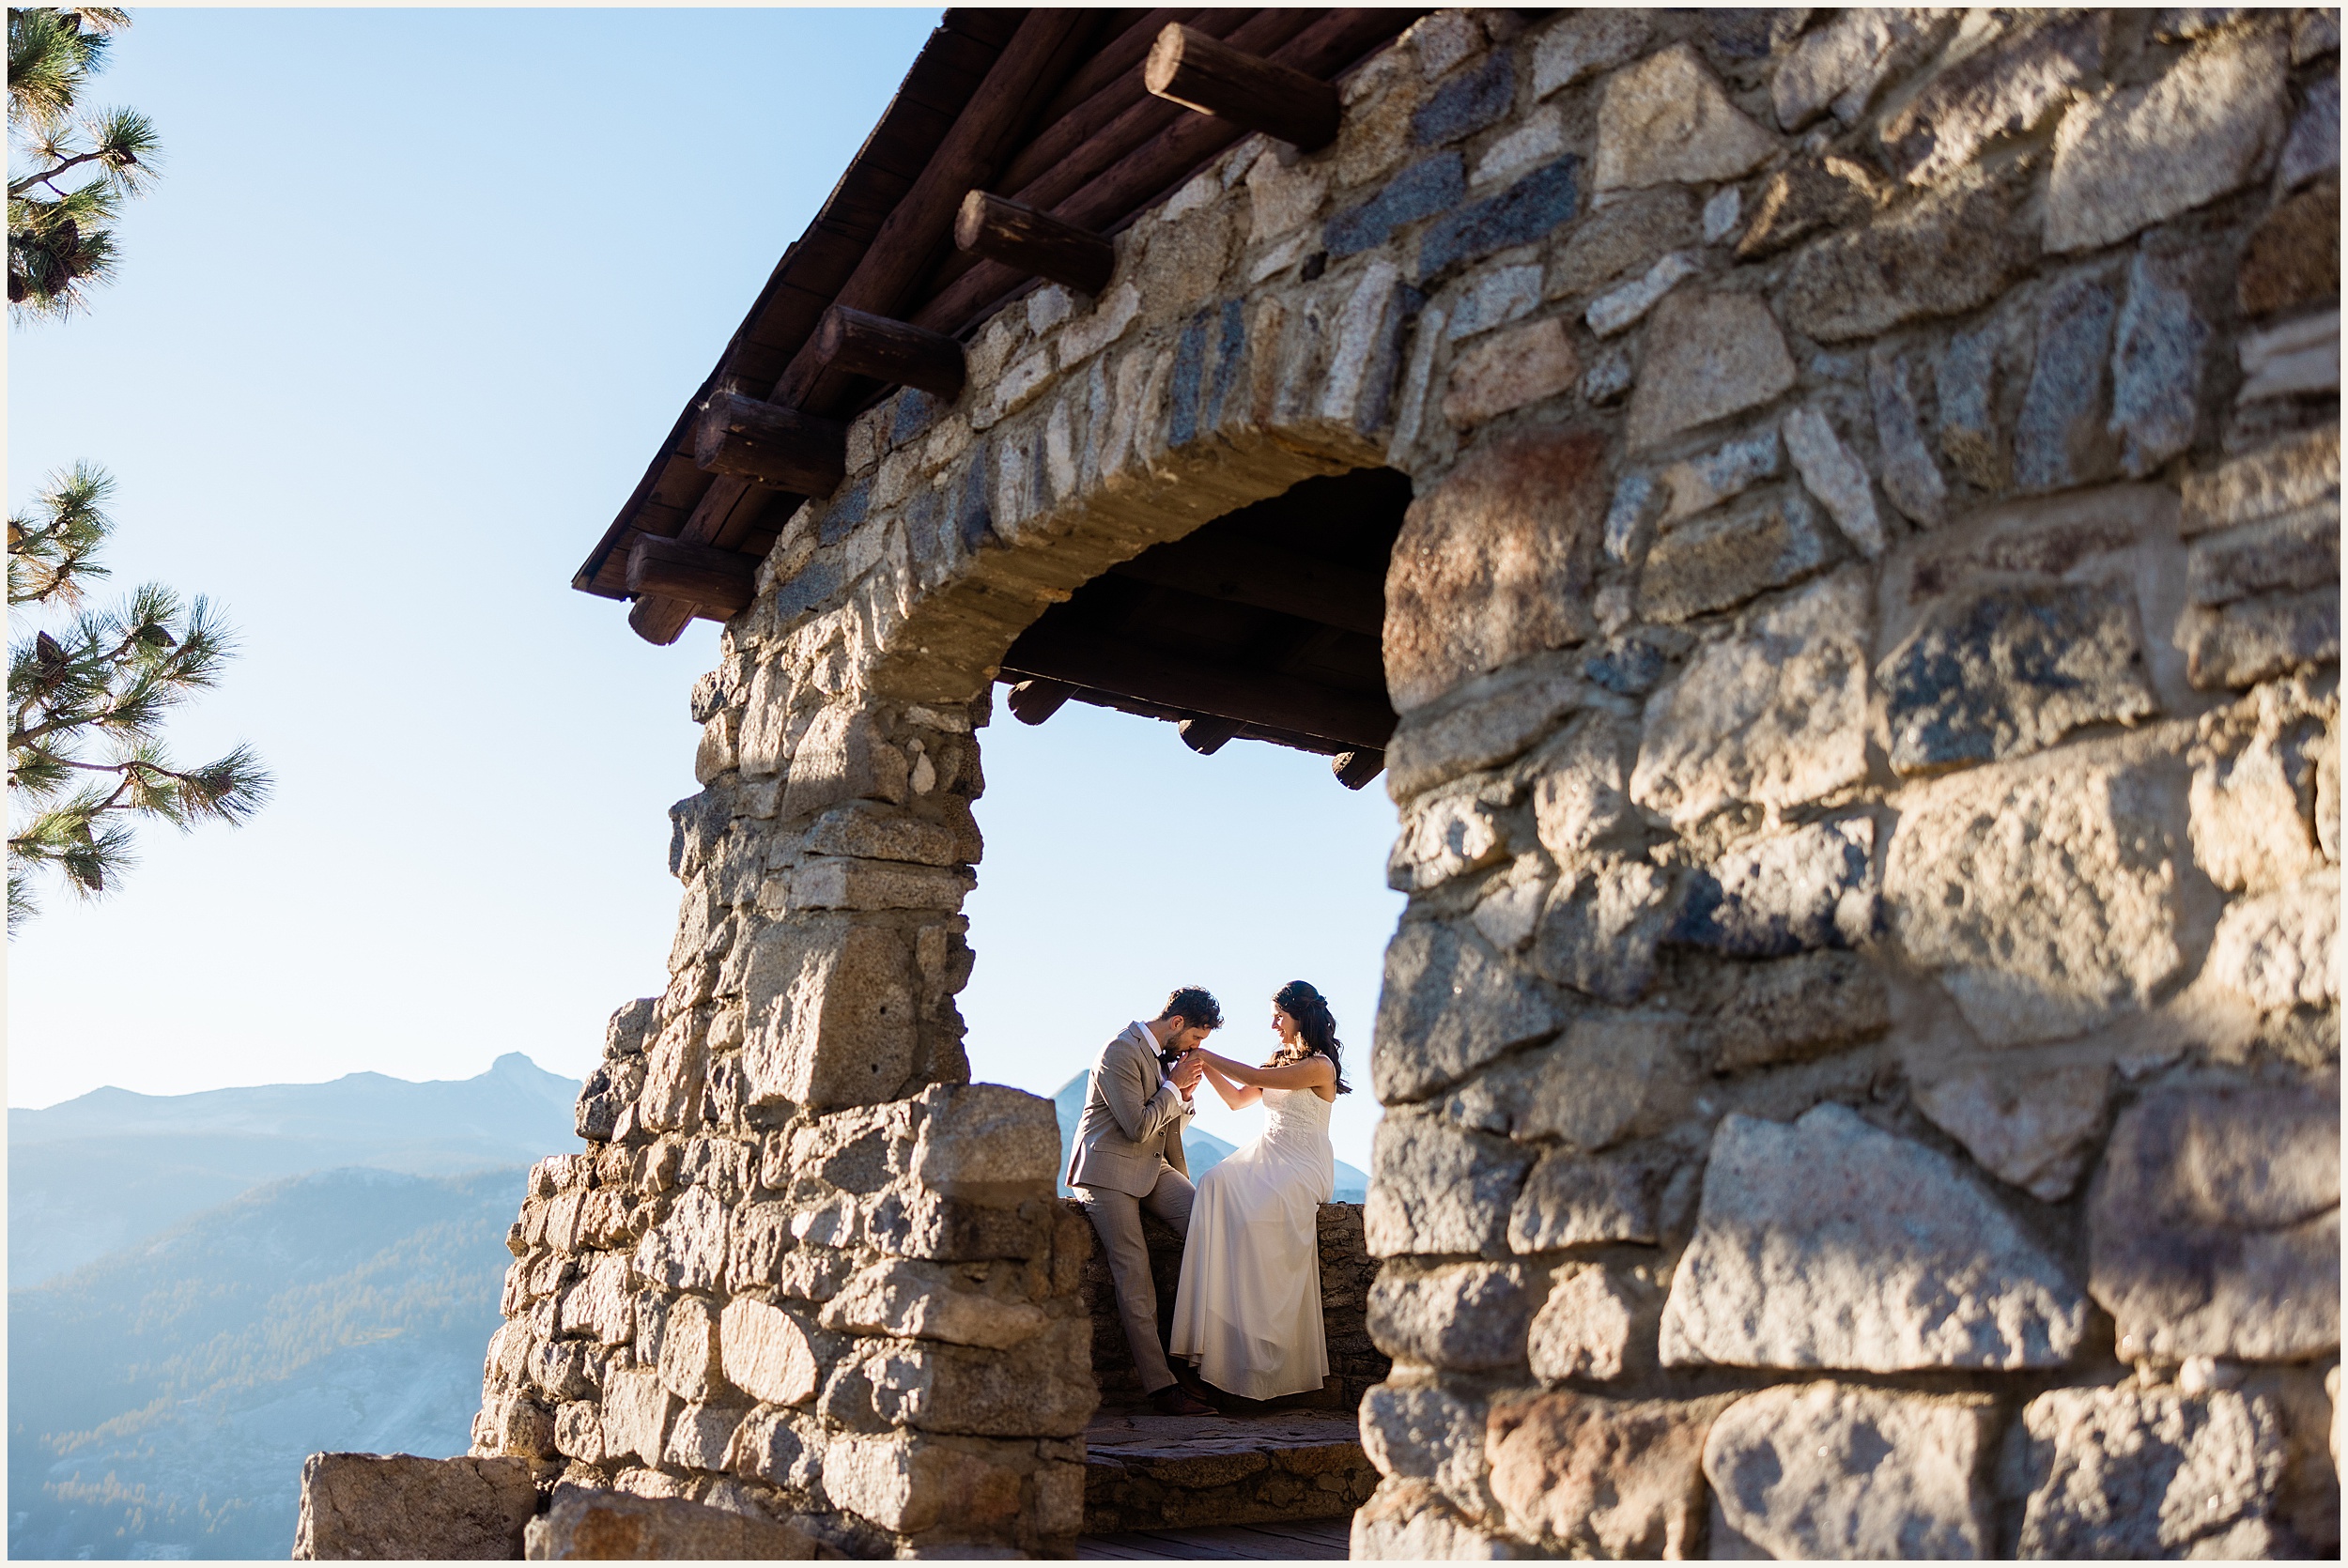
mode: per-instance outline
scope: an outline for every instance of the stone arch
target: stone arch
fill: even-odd
[[[1383,653],[1400,723],[1386,755],[1411,907],[1390,949],[1370,1079],[1385,1105],[1367,1212],[1382,1345],[1414,1368],[1364,1402],[1365,1439],[1386,1480],[1356,1522],[1356,1556],[1691,1550],[1711,1518],[1784,1555],[1908,1550],[1918,1530],[1970,1551],[2091,1548],[2102,1503],[2065,1478],[2150,1465],[2108,1432],[2240,1429],[2239,1473],[2278,1474],[2287,1399],[2174,1376],[2184,1360],[2256,1361],[2312,1409],[2337,1346],[2338,884],[2337,319],[2241,257],[2295,245],[2320,163],[2263,185],[2286,111],[2321,126],[2337,34],[2269,12],[2180,23],[2179,54],[2116,54],[2159,81],[2032,100],[2026,137],[1963,128],[1985,61],[2015,81],[2092,81],[2124,16],[1982,19],[1960,54],[1942,18],[1894,48],[1876,13],[1577,12],[1431,16],[1348,82],[1338,141],[1301,159],[1244,141],[1117,238],[1117,273],[1095,300],[1039,288],[977,332],[954,405],[900,392],[854,423],[846,484],[789,521],[695,698],[703,792],[679,807],[672,863],[687,886],[667,994],[624,1010],[581,1114],[596,1147],[533,1176],[478,1442],[627,1489],[668,1487],[805,1515],[852,1552],[1062,1544],[1081,1520],[1083,1414],[1068,1234],[1047,1202],[1058,1138],[1043,1101],[967,1081],[956,1012],[989,678],[1021,627],[1108,565],[1312,474],[1383,462],[1419,489],[1389,581]],[[2293,1311],[2223,1258],[2267,1217],[2194,1174],[2280,1127],[2312,1196],[2285,1260]],[[1804,1501],[1893,1495],[1847,1470],[1828,1437],[1861,1425],[1898,1437],[1886,1467],[2029,1447],[2010,1483],[1911,1487],[1929,1518]],[[2256,1550],[2293,1495],[2261,1479],[2194,1530]],[[2087,1238],[2087,1279],[2010,1211],[2021,1191]],[[2241,120],[2225,147],[2185,124],[2213,80]],[[2159,1482],[2142,1485],[2126,1540],[2170,1548]],[[2169,138],[2208,166],[2189,203],[2164,177]],[[2213,1217],[2187,1233],[2146,1194],[2175,1191]],[[2104,1311],[2134,1383],[2090,1351]],[[2181,1314],[2177,1280],[2208,1276],[2211,1306]],[[2217,933],[2180,899],[2204,869]]]

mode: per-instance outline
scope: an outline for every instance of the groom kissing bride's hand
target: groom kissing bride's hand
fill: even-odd
[[[1315,987],[1294,980],[1274,995],[1271,1022],[1279,1044],[1260,1068],[1207,1051],[1204,1041],[1224,1021],[1213,995],[1195,986],[1175,990],[1156,1021],[1134,1022],[1104,1048],[1091,1072],[1066,1178],[1103,1242],[1132,1357],[1153,1407],[1168,1415],[1213,1415],[1205,1383],[1247,1399],[1263,1400],[1321,1389],[1328,1371],[1320,1295],[1317,1208],[1331,1196],[1335,1166],[1328,1135],[1330,1106],[1346,1091],[1334,1017]],[[1262,1134],[1210,1169],[1195,1190],[1189,1178],[1182,1139],[1202,1077],[1233,1111],[1261,1105],[1267,1115]],[[1143,1207],[1164,1219],[1185,1241],[1169,1345],[1159,1341],[1154,1284],[1139,1220]]]

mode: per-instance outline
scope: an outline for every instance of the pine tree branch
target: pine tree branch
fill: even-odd
[[[49,170],[36,173],[9,182],[8,194],[12,199],[38,186],[45,185],[61,195],[66,194],[55,186],[54,179],[76,166],[106,158],[108,154],[102,149],[95,149],[69,157]]]

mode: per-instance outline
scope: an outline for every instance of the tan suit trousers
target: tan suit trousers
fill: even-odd
[[[1159,1334],[1154,1285],[1140,1215],[1145,1207],[1186,1238],[1194,1194],[1193,1184],[1182,1174],[1166,1164],[1151,1192],[1141,1197],[1103,1188],[1073,1187],[1070,1191],[1086,1212],[1101,1240],[1114,1284],[1121,1321],[1145,1394],[1153,1393],[1175,1383]]]

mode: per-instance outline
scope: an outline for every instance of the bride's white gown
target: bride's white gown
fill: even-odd
[[[1334,1159],[1328,1132],[1331,1104],[1312,1090],[1266,1090],[1260,1099],[1268,1117],[1261,1135],[1206,1172],[1197,1185],[1171,1328],[1170,1352],[1196,1364],[1202,1380],[1228,1392],[1258,1401],[1321,1388],[1328,1371],[1320,1287],[1317,1209],[1334,1191]]]

